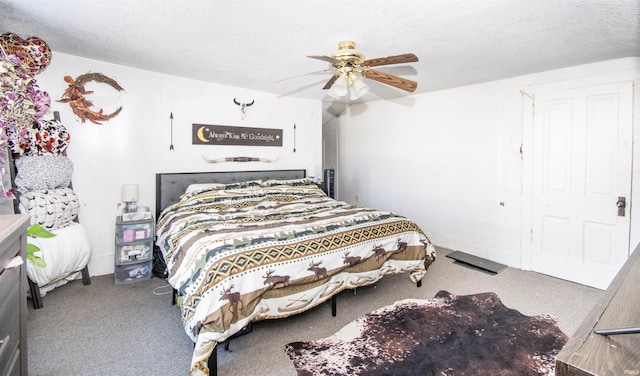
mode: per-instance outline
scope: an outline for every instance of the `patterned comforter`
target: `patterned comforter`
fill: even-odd
[[[435,249],[418,226],[405,218],[392,213],[353,206],[330,198],[308,179],[285,181],[256,181],[232,184],[216,184],[201,186],[185,193],[179,202],[164,209],[157,223],[157,243],[164,252],[169,272],[168,282],[180,293],[179,303],[185,331],[196,344],[191,367],[191,374],[208,374],[206,362],[218,342],[222,342],[252,321],[284,317],[305,311],[325,301],[341,290],[372,284],[387,274],[408,272],[414,282],[420,280],[435,257]]]

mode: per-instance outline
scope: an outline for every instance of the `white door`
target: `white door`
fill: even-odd
[[[628,256],[629,249],[632,142],[632,103],[633,83],[599,85],[536,95],[534,100],[532,216],[532,270],[605,290]],[[620,196],[626,200],[623,216],[619,216],[617,203]]]

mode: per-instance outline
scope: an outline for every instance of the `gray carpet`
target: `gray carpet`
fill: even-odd
[[[114,286],[113,275],[92,277],[92,284],[84,287],[79,280],[53,290],[43,298],[44,308],[39,310],[28,309],[28,341],[29,375],[187,375],[193,345],[183,330],[178,309],[171,305],[170,295],[155,295],[166,291],[166,282],[157,278],[129,285]],[[547,313],[557,316],[559,328],[570,337],[601,296],[603,291],[535,273],[509,268],[496,275],[490,274],[457,264],[445,256],[448,250],[438,249],[438,259],[430,268],[420,289],[411,283],[407,275],[389,276],[373,286],[341,294],[338,301],[338,317],[332,317],[328,302],[306,313],[285,319],[261,322],[254,325],[253,332],[232,341],[230,353],[218,348],[218,375],[296,375],[296,371],[283,349],[288,342],[313,340],[328,337],[357,317],[405,298],[430,299],[440,290],[462,295],[484,292],[495,292],[506,306],[529,316]]]

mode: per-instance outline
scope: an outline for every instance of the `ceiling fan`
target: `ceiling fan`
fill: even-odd
[[[343,41],[338,44],[338,50],[329,56],[325,55],[312,55],[307,57],[324,61],[331,63],[330,70],[335,72],[322,89],[329,90],[329,95],[335,98],[339,98],[348,95],[350,99],[358,99],[368,92],[369,88],[358,76],[370,79],[410,92],[414,92],[417,87],[417,82],[410,80],[373,69],[370,67],[386,65],[409,63],[418,61],[417,56],[411,53],[365,60],[364,54],[359,51],[355,50],[355,42],[351,41]]]

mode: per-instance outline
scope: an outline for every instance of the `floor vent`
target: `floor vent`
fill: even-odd
[[[508,266],[501,264],[482,258],[462,252],[458,251],[453,251],[446,255],[446,257],[450,258],[460,263],[495,274],[497,274],[503,270]]]

